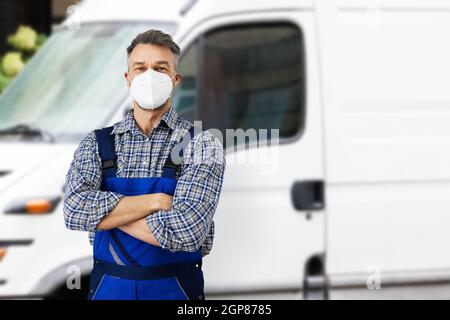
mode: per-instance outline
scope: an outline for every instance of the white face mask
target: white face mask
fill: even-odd
[[[156,109],[164,104],[170,96],[173,88],[172,82],[171,80],[175,75],[171,78],[166,74],[149,69],[145,72],[136,76],[132,81],[130,87],[130,95],[136,102],[139,106],[145,109]]]

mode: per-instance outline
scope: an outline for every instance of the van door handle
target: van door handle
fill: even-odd
[[[293,185],[291,191],[291,196],[294,208],[300,211],[304,211],[323,210],[325,206],[324,195],[324,182],[320,180],[309,180],[307,181],[296,181]]]

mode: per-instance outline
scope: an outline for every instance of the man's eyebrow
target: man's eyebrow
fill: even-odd
[[[144,65],[145,63],[146,62],[136,61],[138,62],[134,62],[133,61],[132,66],[140,65]]]
[[[167,61],[156,61],[155,64],[162,65],[160,64],[165,64],[165,65],[169,66],[169,62]]]

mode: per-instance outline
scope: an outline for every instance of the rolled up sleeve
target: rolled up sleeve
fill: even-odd
[[[123,196],[123,195],[114,192],[104,191],[100,191],[101,181],[101,161],[98,153],[97,144],[93,130],[81,142],[76,150],[68,172],[66,176],[64,187],[64,203],[63,208],[65,224],[68,229],[75,230],[92,232],[96,230],[100,220],[113,210]]]
[[[162,247],[172,252],[179,251],[193,252],[201,248],[203,256],[209,253],[212,245],[214,230],[213,216],[217,207],[222,186],[225,167],[224,151],[221,143],[211,133],[203,132],[195,137],[185,150],[181,175],[178,180],[173,200],[172,210],[160,211],[147,216],[146,221],[149,228]]]

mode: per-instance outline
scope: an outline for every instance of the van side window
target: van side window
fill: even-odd
[[[203,121],[203,128],[216,128],[221,129],[223,134],[225,129],[268,129],[279,129],[280,139],[292,137],[298,133],[303,123],[303,113],[305,78],[303,64],[303,43],[302,34],[298,27],[287,24],[271,24],[243,25],[231,26],[211,31],[205,35],[202,47],[202,64],[199,91],[199,107],[197,118]]]
[[[172,104],[180,116],[187,120],[194,122],[195,114],[197,107],[197,79],[198,67],[197,51],[198,43],[194,43],[188,48],[181,58],[177,67],[177,72],[183,76],[180,84],[174,91],[172,99]]]
[[[269,129],[279,129],[280,139],[293,137],[303,129],[305,92],[304,47],[302,31],[296,26],[289,23],[266,23],[260,24],[233,25],[214,29],[203,35],[184,52],[177,70],[183,77],[181,84],[174,93],[174,108],[187,120],[201,120],[203,129],[215,128],[220,129],[225,137],[225,129],[257,129]],[[261,135],[260,140],[267,137]]]

